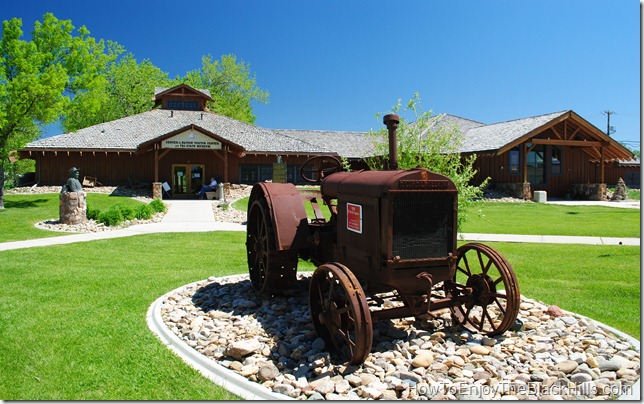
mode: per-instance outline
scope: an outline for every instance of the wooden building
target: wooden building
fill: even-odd
[[[639,186],[640,160],[634,160],[633,154],[619,143],[605,134],[573,111],[570,110],[487,125],[482,123],[448,115],[439,116],[437,124],[458,126],[465,137],[460,150],[464,156],[475,153],[477,157],[474,167],[478,171],[475,181],[481,182],[488,177],[490,186],[529,199],[534,191],[546,191],[549,196],[560,198],[568,197],[574,199],[598,199],[605,192],[606,184],[615,185],[620,177],[632,179],[631,185]],[[632,163],[624,165],[625,160]]]
[[[285,181],[299,183],[298,169],[307,158],[319,154],[329,154],[358,159],[369,154],[370,147],[353,147],[355,138],[364,137],[362,133],[348,132],[299,131],[288,130],[276,131],[241,122],[209,111],[205,103],[212,100],[208,91],[193,89],[185,84],[168,89],[157,89],[154,99],[156,108],[143,113],[96,125],[73,132],[32,142],[19,151],[21,157],[36,160],[36,181],[41,185],[55,185],[65,183],[69,167],[78,167],[82,176],[95,177],[101,184],[108,185],[168,183],[174,197],[193,195],[212,175],[221,182],[244,183],[250,184],[274,178],[279,170]]]
[[[184,84],[168,89],[157,89],[154,99],[155,108],[150,111],[30,143],[20,151],[20,158],[30,158],[36,160],[36,181],[42,185],[57,185],[65,182],[69,167],[79,167],[82,176],[96,177],[99,182],[105,185],[168,183],[174,196],[192,196],[212,175],[222,182],[251,184],[265,180],[300,182],[298,171],[301,164],[309,157],[320,154],[340,156],[360,167],[362,158],[375,154],[373,138],[365,133],[304,130],[272,130],[241,122],[209,111],[206,102],[212,100],[208,91],[196,90]],[[477,182],[490,177],[490,186],[530,198],[534,190],[546,190],[551,197],[600,197],[607,184],[615,185],[620,177],[639,183],[640,167],[631,152],[571,110],[487,125],[482,123],[446,114],[438,116],[437,125],[456,125],[465,137],[460,151],[465,155],[476,153]]]

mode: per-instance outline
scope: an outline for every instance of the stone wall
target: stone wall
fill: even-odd
[[[571,199],[576,200],[593,200],[597,201],[606,200],[607,186],[605,183],[592,183],[590,184],[573,184],[570,189],[569,193]]]
[[[516,198],[520,198],[526,200],[531,200],[531,188],[530,183],[496,183],[495,186],[497,192],[504,193],[512,197]]]
[[[87,221],[86,214],[87,207],[86,202],[86,196],[85,192],[82,191],[78,192],[64,192],[60,194],[59,217],[59,222],[64,224],[73,225],[82,224]]]

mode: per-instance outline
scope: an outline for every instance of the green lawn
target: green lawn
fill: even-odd
[[[160,342],[146,326],[146,312],[153,301],[169,291],[186,284],[209,277],[245,272],[243,233],[192,234],[181,233],[140,236],[50,247],[7,251],[0,254],[0,400],[227,400],[235,397],[190,368]],[[216,259],[203,260],[205,251],[217,255]]]
[[[213,276],[247,273],[244,232],[217,232],[213,233],[182,233],[146,235],[65,245],[0,252],[0,396],[0,400],[225,400],[236,398],[206,379],[183,362],[160,342],[146,326],[146,312],[154,300],[177,287]],[[640,338],[640,247],[501,243],[488,243],[505,255],[515,269],[523,295],[585,315]],[[13,228],[15,237],[30,238],[34,221],[55,217],[57,213],[57,194],[30,196],[9,195],[12,206],[0,212],[0,229]],[[90,194],[88,202],[105,203],[104,208],[129,199]],[[613,209],[606,214],[621,218],[622,209]],[[12,224],[12,219],[22,217],[22,224]],[[532,210],[532,204],[503,204],[522,206]],[[305,263],[300,270],[313,269],[311,264]],[[205,251],[216,259],[204,259]],[[570,226],[570,233],[575,232],[575,224]]]
[[[59,194],[9,194],[4,196],[5,209],[0,211],[0,242],[23,240],[36,238],[53,237],[64,235],[69,233],[48,231],[36,228],[34,224],[46,220],[59,218]],[[127,197],[93,193],[87,193],[87,201],[88,207],[96,208],[102,211],[107,210],[110,206],[119,203],[133,208],[144,203],[143,202]]]
[[[640,248],[632,246],[604,246],[516,243],[485,243],[500,251],[513,266],[523,295],[551,305],[556,305],[566,310],[584,315],[616,328],[638,339],[640,338],[640,280]]]
[[[482,218],[472,211],[469,215],[469,220],[463,224],[462,233],[513,234],[546,235],[590,236],[617,237],[640,237],[640,209],[617,208],[598,206],[569,206],[549,204],[529,203],[484,202],[481,206]]]
[[[212,276],[246,273],[244,232],[219,232],[215,233],[185,233],[148,235],[57,246],[0,252],[0,400],[222,400],[234,397],[199,375],[166,348],[146,327],[146,313],[152,302],[165,293],[180,286]],[[517,273],[523,295],[591,317],[640,338],[640,297],[639,248],[620,246],[576,246],[498,243],[493,245],[507,257]],[[209,251],[216,259],[203,260],[203,251]],[[309,263],[301,270],[312,269]]]
[[[469,220],[464,223],[460,232],[467,233],[502,234],[547,235],[588,236],[619,237],[640,237],[640,209],[615,208],[600,206],[569,206],[549,204],[527,203],[483,202],[480,207],[480,215],[473,211],[468,214]],[[249,198],[244,198],[232,203],[233,208],[246,211]],[[309,202],[304,205],[309,218],[315,217]],[[323,212],[328,218],[328,209],[323,205]]]

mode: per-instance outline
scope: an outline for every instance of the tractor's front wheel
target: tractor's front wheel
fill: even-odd
[[[325,342],[328,350],[336,354],[343,360],[351,364],[360,364],[364,362],[371,350],[373,334],[373,325],[365,294],[357,279],[348,268],[338,263],[327,263],[317,268],[311,279],[309,296],[311,315],[317,333]]]
[[[458,259],[456,265],[456,271],[451,284],[446,283],[446,291],[449,298],[451,293],[465,294],[464,302],[451,308],[452,318],[457,322],[474,332],[478,332],[492,336],[501,334],[508,330],[515,324],[520,304],[520,293],[517,279],[511,265],[499,252],[488,246],[477,243],[471,243],[461,246],[457,251]],[[458,299],[462,296],[451,296]]]

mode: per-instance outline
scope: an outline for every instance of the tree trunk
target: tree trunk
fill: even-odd
[[[1,161],[0,162],[0,210],[4,210],[4,198],[5,178],[5,172],[4,167]]]

